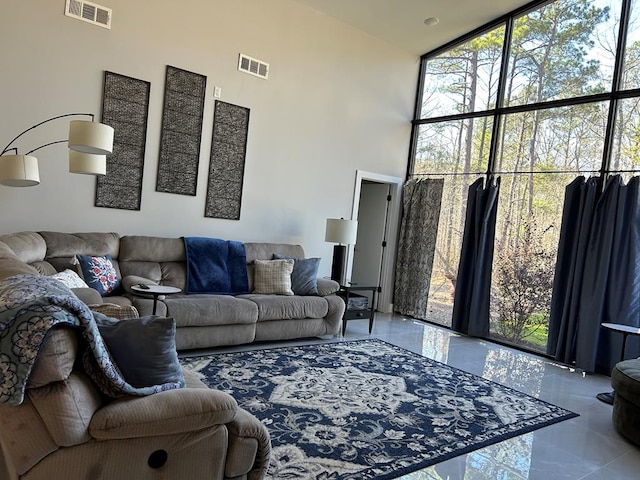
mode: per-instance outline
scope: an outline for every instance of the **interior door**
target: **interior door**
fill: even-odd
[[[358,216],[358,228],[357,239],[354,249],[354,253],[351,282],[363,285],[379,286],[384,250],[383,244],[385,240],[389,192],[390,188],[388,184],[363,181],[361,186]]]

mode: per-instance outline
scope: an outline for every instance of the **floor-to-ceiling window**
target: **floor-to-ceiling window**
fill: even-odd
[[[464,225],[468,185],[481,176],[501,178],[495,239],[491,289],[491,337],[538,351],[545,351],[552,288],[565,188],[576,176],[620,174],[630,177],[640,171],[640,0],[561,0],[536,2],[423,57],[413,133],[411,175],[444,178],[439,227],[429,298],[429,321],[450,325]]]

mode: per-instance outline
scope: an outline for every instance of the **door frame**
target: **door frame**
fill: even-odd
[[[381,268],[381,279],[380,286],[382,291],[378,298],[377,304],[379,311],[387,313],[393,312],[393,290],[395,274],[395,264],[400,214],[402,186],[404,182],[402,178],[365,171],[357,170],[355,180],[352,213],[352,219],[357,220],[359,212],[361,187],[363,181],[370,181],[389,185],[391,198],[387,211],[386,245]],[[354,246],[349,245],[349,256],[351,260],[347,268],[347,279],[351,276]]]

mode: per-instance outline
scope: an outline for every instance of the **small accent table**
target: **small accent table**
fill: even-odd
[[[149,294],[153,296],[153,309],[152,314],[155,315],[156,313],[158,297],[161,295],[166,295],[180,293],[182,290],[176,287],[159,285],[145,285],[149,288],[145,288],[141,285],[131,285],[131,290],[139,294]]]
[[[602,323],[601,327],[623,335],[623,340],[620,361],[623,361],[625,356],[626,343],[628,335],[640,335],[640,328],[627,325],[611,323]],[[612,405],[614,401],[615,391],[607,392],[597,394],[596,398],[605,403]]]
[[[345,336],[347,321],[351,319],[358,319],[369,318],[369,334],[371,334],[373,326],[375,313],[374,309],[376,292],[377,292],[378,286],[366,286],[354,284],[348,285],[341,285],[340,290],[336,293],[345,300],[346,308],[343,316],[342,335]],[[353,292],[365,292],[367,291],[373,292],[372,293],[371,303],[365,308],[349,308],[349,298],[359,296],[361,295]]]

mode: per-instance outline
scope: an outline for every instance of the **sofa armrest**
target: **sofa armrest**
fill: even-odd
[[[271,454],[271,442],[268,430],[258,419],[245,410],[240,408],[232,422],[227,425],[229,436],[229,443],[225,468],[225,478],[245,477],[249,480],[259,480],[264,478],[268,467]],[[246,458],[255,458],[254,463],[248,471]]]
[[[129,397],[116,400],[96,412],[89,425],[89,433],[93,438],[101,440],[147,437],[176,434],[199,430],[214,425],[227,424],[233,420],[238,410],[237,402],[229,395],[222,391],[198,388],[184,388],[166,391],[143,397]]]
[[[340,287],[339,283],[331,279],[325,278],[318,278],[317,281],[318,296],[327,296],[336,293]]]
[[[71,288],[72,292],[86,305],[94,305],[103,303],[103,299],[97,290],[89,287],[83,288]]]
[[[20,274],[30,274],[39,275],[38,270],[31,266],[19,260],[18,258],[9,256],[3,256],[2,250],[0,253],[0,280],[9,277]]]

